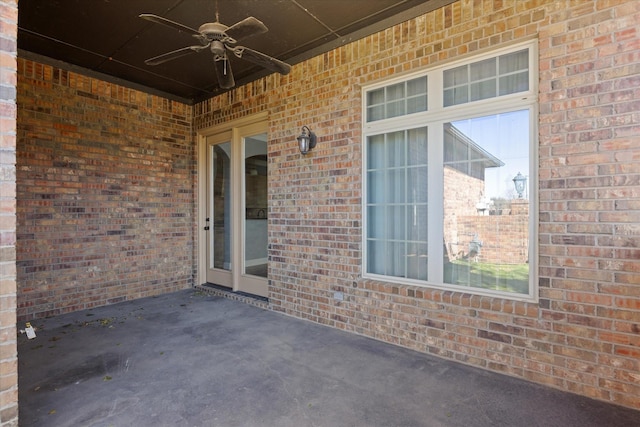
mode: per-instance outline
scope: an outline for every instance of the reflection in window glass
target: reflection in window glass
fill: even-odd
[[[529,204],[527,192],[517,193],[513,178],[519,174],[529,177],[529,110],[523,110],[464,120],[444,123],[444,214],[443,225],[445,245],[444,270],[444,281],[449,284],[526,294],[528,290],[529,276],[528,244]]]

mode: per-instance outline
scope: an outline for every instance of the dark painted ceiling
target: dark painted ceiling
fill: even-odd
[[[205,22],[215,22],[217,10],[220,22],[228,26],[252,16],[263,22],[270,31],[244,40],[237,44],[259,51],[293,65],[307,59],[450,3],[455,0],[19,0],[18,46],[21,56],[92,75],[191,104],[224,92],[218,85],[211,53],[208,49],[155,66],[145,65],[144,60],[167,52],[196,44],[190,34],[138,18],[141,13],[155,14],[195,29]],[[261,67],[243,59],[232,57],[230,61],[237,87],[271,73]]]

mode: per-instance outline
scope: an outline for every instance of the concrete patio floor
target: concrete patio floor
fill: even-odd
[[[154,298],[148,298],[36,321],[37,337],[29,341],[23,333],[19,338],[19,397],[21,426],[319,426],[581,426],[640,426],[640,412],[562,392],[506,376],[488,372],[272,312],[256,306],[191,289]]]

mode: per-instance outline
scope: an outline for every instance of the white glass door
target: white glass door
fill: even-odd
[[[239,266],[240,274],[236,275],[236,290],[266,297],[268,292],[267,285],[267,228],[268,220],[267,197],[267,136],[266,132],[255,134],[252,129],[239,129],[248,133],[241,137],[243,153],[242,164],[242,188],[238,205],[242,203],[240,214],[239,228],[241,233],[237,257],[240,261]]]
[[[229,287],[232,287],[232,211],[234,198],[233,194],[232,146],[229,133],[207,137],[207,212],[206,216],[207,264],[206,278],[207,282]]]
[[[267,197],[267,136],[262,123],[232,129],[229,131],[207,137],[206,143],[207,159],[207,168],[206,257],[207,261],[206,282],[228,287],[233,290],[266,297],[268,293],[267,280],[267,226],[268,220]]]

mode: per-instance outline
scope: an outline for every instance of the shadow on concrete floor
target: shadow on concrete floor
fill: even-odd
[[[596,401],[470,367],[290,317],[240,302],[191,290],[88,310],[35,322],[37,338],[19,337],[19,386],[20,426],[296,426],[467,426],[631,426],[640,424],[640,412]]]

